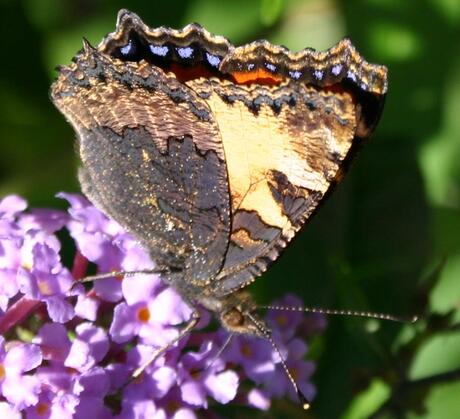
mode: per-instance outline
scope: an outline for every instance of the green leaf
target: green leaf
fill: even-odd
[[[390,389],[386,383],[379,379],[374,379],[368,389],[356,396],[350,406],[342,417],[342,419],[364,419],[369,417],[373,413],[387,400],[390,395]]]

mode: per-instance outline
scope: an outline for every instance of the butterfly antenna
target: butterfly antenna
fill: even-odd
[[[216,354],[212,357],[210,361],[206,363],[206,365],[200,368],[193,371],[193,372],[197,373],[201,373],[211,368],[224,351],[228,346],[230,344],[232,337],[233,339],[234,334],[233,333],[228,335],[225,341]]]
[[[228,335],[225,341],[221,346],[218,351],[212,358],[210,362],[206,365],[205,369],[208,369],[212,367],[216,361],[222,354],[229,345],[234,335],[233,333]]]
[[[249,313],[247,313],[248,317],[250,318],[257,328],[270,343],[278,355],[282,366],[298,397],[302,404],[303,410],[308,410],[310,407],[310,402],[306,396],[301,392],[289,369],[286,364],[286,362],[279,348],[276,343],[273,339],[269,330],[264,326],[253,316]]]
[[[385,320],[402,323],[414,323],[418,320],[417,316],[406,317],[402,316],[397,316],[385,313],[379,313],[366,311],[344,310],[338,310],[321,308],[313,307],[298,307],[288,306],[266,305],[258,306],[258,308],[263,309],[283,311],[292,311],[299,312],[314,313],[328,315],[348,316],[368,318],[383,320]]]
[[[192,316],[185,325],[179,332],[177,336],[165,345],[155,350],[151,355],[148,360],[135,370],[133,373],[130,381],[136,379],[143,374],[143,372],[170,348],[174,346],[178,342],[185,336],[189,334],[196,326],[200,319],[200,314],[196,310],[192,312]]]

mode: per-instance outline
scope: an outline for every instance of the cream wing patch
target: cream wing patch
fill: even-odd
[[[252,113],[243,102],[237,101],[230,106],[221,99],[217,94],[213,93],[207,101],[218,123],[226,159],[231,197],[232,213],[238,210],[257,211],[263,222],[270,226],[284,228],[289,222],[287,215],[283,213],[282,209],[273,198],[269,183],[271,171],[277,171],[286,175],[289,182],[298,188],[325,193],[329,187],[331,179],[338,169],[338,164],[330,157],[336,155],[339,160],[343,159],[351,145],[355,116],[352,110],[346,115],[348,128],[332,118],[329,125],[327,120],[320,122],[315,117],[315,112],[309,111],[304,103],[298,103],[294,109],[284,105],[279,115],[275,115],[271,107],[263,104],[257,114]],[[350,131],[345,136],[335,133],[337,128]],[[304,118],[293,127],[292,118]],[[344,99],[351,103],[351,95]],[[311,88],[313,98],[317,91]]]

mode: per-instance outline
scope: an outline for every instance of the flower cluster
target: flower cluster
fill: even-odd
[[[9,196],[0,201],[0,417],[53,418],[194,418],[211,403],[227,404],[232,400],[259,409],[268,409],[273,397],[296,397],[280,362],[279,356],[267,340],[244,336],[235,336],[226,349],[219,351],[227,338],[227,332],[209,326],[210,317],[204,313],[196,331],[182,339],[148,367],[141,376],[133,380],[132,373],[149,359],[154,350],[165,345],[177,336],[181,324],[189,319],[191,310],[172,289],[168,287],[155,275],[147,274],[101,279],[89,284],[78,282],[92,269],[98,272],[136,271],[154,268],[147,254],[116,222],[105,216],[80,195],[62,193],[58,196],[71,204],[68,211],[28,209],[25,200],[17,196]],[[314,388],[310,381],[315,365],[305,359],[307,348],[304,337],[320,332],[325,326],[323,317],[315,316],[305,320],[301,312],[269,312],[266,320],[302,392],[311,399],[314,395]],[[74,242],[73,266],[67,268],[61,258],[61,243],[56,232],[67,241],[69,232]],[[292,296],[279,301],[278,305],[299,306],[300,302]]]

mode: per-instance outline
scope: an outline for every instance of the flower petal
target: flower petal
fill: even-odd
[[[225,404],[234,399],[236,395],[239,383],[239,378],[237,374],[233,371],[228,370],[218,374],[214,375],[210,375],[205,379],[205,384],[209,392],[215,400],[220,403]]]
[[[135,318],[133,311],[134,309],[129,306],[125,303],[120,303],[115,307],[114,311],[114,315],[113,320],[109,332],[113,340],[118,343],[122,343],[127,341],[131,339],[137,332],[139,328],[138,324]]]
[[[247,401],[249,405],[258,409],[264,410],[268,410],[270,406],[270,398],[266,393],[261,390],[257,388],[253,388],[255,389],[250,390],[247,396]]]
[[[17,195],[10,195],[0,200],[0,218],[8,218],[12,217],[18,213],[21,212],[27,208],[27,201],[23,198]]]
[[[53,321],[59,323],[66,323],[74,317],[74,309],[72,305],[61,296],[54,297],[46,298],[45,302],[47,307],[48,314]]]
[[[200,406],[206,408],[207,406],[206,392],[205,389],[201,383],[193,381],[188,381],[181,384],[180,388],[183,401],[195,406]]]
[[[5,398],[18,409],[21,410],[29,406],[35,405],[38,401],[38,396],[40,389],[37,377],[25,375],[6,379],[3,383],[2,387]]]
[[[61,323],[45,323],[40,329],[36,337],[34,338],[33,343],[40,345],[44,359],[51,360],[55,362],[63,362],[68,355],[71,344],[67,334],[66,328]]]
[[[0,402],[0,417],[2,418],[15,419],[21,419],[22,416],[20,412],[17,410],[10,404],[6,402]]]
[[[9,373],[10,372],[20,374],[20,373],[29,371],[37,367],[41,364],[42,360],[42,354],[40,349],[37,345],[31,344],[20,344],[12,347],[7,353],[4,361],[5,367]]]

